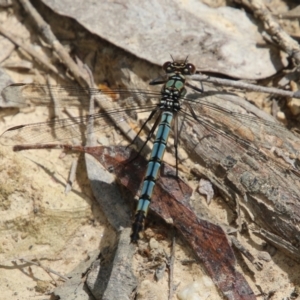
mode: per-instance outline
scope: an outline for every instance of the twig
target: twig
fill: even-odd
[[[286,12],[280,13],[273,13],[273,17],[274,16],[280,19],[299,19],[300,17],[300,7],[299,5],[297,6],[293,9],[290,10]]]
[[[44,267],[39,261],[37,262],[33,262],[35,261],[28,260],[24,258],[20,258],[20,261],[23,261],[27,263],[35,265],[40,267],[48,273],[51,278],[53,277],[49,274],[52,273],[56,275],[66,281],[70,279],[65,276],[64,276],[57,272],[47,267]]]
[[[94,124],[94,114],[95,106],[94,97],[92,93],[90,93],[89,113],[89,116],[87,124],[87,146],[95,146]],[[84,67],[87,72],[89,77],[90,85],[92,88],[96,88],[96,84],[95,84],[93,75],[90,69],[87,65],[84,65]]]
[[[65,187],[65,194],[67,194],[71,191],[73,183],[74,183],[76,174],[76,170],[78,165],[78,158],[74,160],[73,159],[69,173],[68,180]],[[53,93],[51,88],[49,76],[46,76],[48,89],[49,89],[49,94],[54,104],[54,113],[56,118],[62,119],[62,117],[60,111],[59,112],[58,107],[61,107],[59,100]],[[70,128],[72,131],[73,126],[71,126]]]
[[[65,192],[63,193],[67,194],[71,191],[73,184],[75,180],[76,171],[78,166],[78,159],[76,159],[72,161],[71,167],[69,173],[68,180],[65,187]]]
[[[0,33],[8,39],[13,43],[18,46],[32,56],[38,63],[42,64],[42,66],[47,68],[53,72],[57,75],[63,78],[63,77],[58,71],[55,66],[52,65],[47,59],[42,56],[29,44],[12,34],[6,29],[1,25],[0,26]]]
[[[174,292],[174,284],[173,280],[174,276],[174,270],[175,252],[175,248],[176,242],[175,235],[172,240],[172,247],[170,256],[169,261],[169,294],[169,298],[167,299],[171,300],[173,296]]]
[[[252,230],[252,232],[260,237],[261,237],[280,250],[289,256],[294,260],[298,262],[300,262],[300,256],[299,249],[293,245],[289,242],[285,240],[281,237],[274,234],[263,229],[259,229],[261,230]]]
[[[56,52],[61,60],[65,63],[79,84],[83,87],[87,87],[88,85],[87,81],[82,75],[78,67],[69,54],[57,39],[53,33],[50,27],[43,19],[40,15],[28,0],[19,0],[25,10],[33,19],[36,23],[40,32],[44,36],[45,40],[49,43]]]
[[[263,269],[263,264],[256,259],[255,258],[238,240],[238,239],[233,236],[230,236],[229,238],[233,245],[249,260],[255,267],[258,271]]]
[[[20,2],[28,14],[33,18],[37,25],[40,31],[43,35],[47,41],[53,48],[55,50],[62,61],[69,69],[79,84],[84,88],[91,87],[88,80],[83,76],[80,69],[57,39],[51,30],[50,26],[44,21],[40,15],[28,0],[20,0]],[[132,129],[126,122],[122,122],[122,126],[118,126],[118,121],[114,117],[112,113],[109,117],[118,127],[129,140],[133,140],[136,135]],[[109,101],[97,101],[98,105],[105,111],[111,107],[105,107],[105,102]],[[138,136],[136,143],[139,147],[145,143]],[[111,105],[117,106],[115,103]],[[94,98],[97,100],[97,97]]]
[[[265,5],[262,0],[235,0],[235,2],[239,3],[248,7],[261,22],[262,22],[265,29],[271,36],[272,38],[281,48],[284,51],[291,57],[295,60],[296,64],[299,65],[300,63],[300,48],[298,43],[285,32],[272,15]]]
[[[196,74],[191,77],[192,80],[213,83],[219,85],[223,85],[246,90],[255,91],[263,93],[269,93],[275,95],[293,98],[300,98],[300,91],[295,92],[291,91],[286,91],[281,89],[266,87],[260,86],[253,84],[245,83],[247,82],[228,80],[230,79],[223,79],[209,76],[201,74]]]
[[[62,118],[61,111],[57,108],[61,107],[61,105],[58,97],[55,96],[51,88],[50,79],[49,75],[47,73],[46,77],[46,81],[49,92],[49,95],[52,101],[53,101],[54,111],[54,117],[57,118],[61,119]]]

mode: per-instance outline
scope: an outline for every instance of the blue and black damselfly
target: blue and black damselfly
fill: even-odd
[[[248,130],[259,131],[263,128],[265,132],[274,131],[286,131],[284,127],[271,121],[266,121],[256,117],[231,111],[222,106],[222,93],[215,91],[209,94],[220,94],[217,101],[210,102],[210,97],[200,88],[194,86],[187,82],[189,76],[195,73],[195,67],[186,60],[167,62],[162,66],[167,75],[151,82],[151,85],[163,84],[161,91],[157,92],[142,90],[134,90],[116,89],[118,90],[84,88],[72,86],[52,86],[29,84],[12,85],[4,89],[3,98],[17,103],[21,106],[26,106],[30,104],[52,107],[52,98],[59,99],[61,105],[67,107],[78,107],[89,109],[90,97],[94,96],[105,106],[113,98],[117,98],[123,105],[118,108],[106,108],[104,112],[89,114],[84,117],[76,117],[64,119],[60,119],[42,123],[37,123],[15,126],[5,131],[1,136],[2,143],[6,144],[10,141],[15,145],[37,144],[42,145],[57,142],[63,142],[82,137],[86,129],[88,121],[93,119],[95,128],[94,132],[101,132],[116,125],[111,123],[111,118],[122,127],[122,123],[135,114],[140,113],[150,112],[146,120],[138,132],[138,136],[153,119],[154,123],[150,129],[145,142],[140,149],[151,139],[156,131],[154,143],[148,164],[134,219],[131,238],[133,242],[137,241],[143,228],[148,209],[151,202],[151,198],[166,147],[169,135],[172,127],[174,134],[174,144],[176,163],[176,171],[178,166],[178,152],[179,136],[187,134],[188,128],[193,128],[194,124],[203,128],[209,133],[206,137],[199,137],[204,139],[210,136],[220,135],[226,139],[232,141],[232,145],[238,145],[257,155],[262,155],[257,148],[264,143],[263,139],[252,141],[247,138]],[[187,88],[188,87],[195,93],[187,94]],[[138,105],[136,99],[144,103]],[[150,102],[154,99],[156,104]]]

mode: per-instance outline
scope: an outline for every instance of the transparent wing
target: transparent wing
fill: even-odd
[[[61,107],[71,107],[69,108],[79,107],[88,110],[90,106],[90,98],[92,96],[102,102],[123,99],[143,97],[157,97],[160,93],[136,89],[132,90],[124,89],[112,90],[105,86],[101,86],[101,88],[83,88],[79,86],[67,86],[35,84],[13,84],[6,87],[2,90],[2,102],[0,102],[0,106],[5,107],[17,107],[40,106],[52,107],[56,106]]]
[[[239,138],[257,146],[268,147],[276,146],[278,142],[278,138],[289,138],[295,141],[295,135],[288,130],[274,119],[271,118],[263,119],[248,112],[241,113],[234,109],[238,106],[230,100],[235,96],[221,95],[208,96],[203,94],[195,100],[185,99],[185,102],[182,106],[190,120],[196,119],[196,123],[211,129],[214,134],[218,133],[235,140]]]
[[[220,153],[223,158],[229,155],[237,157],[241,148],[247,153],[262,161],[272,161],[277,168],[295,170],[299,168],[298,164],[300,143],[298,137],[283,126],[268,116],[266,120],[244,110],[241,114],[241,108],[235,104],[236,100],[242,100],[239,97],[211,93],[205,93],[185,100],[182,106],[184,113],[180,119],[184,133],[183,140],[184,144],[193,143],[188,148],[196,147],[205,143],[200,140],[209,137],[221,137],[224,146],[219,149]],[[282,157],[280,162],[275,158]]]
[[[2,93],[4,99],[9,102],[14,102],[24,106],[32,105],[45,106],[49,107],[54,106],[53,98],[58,99],[59,106],[71,108],[80,107],[88,110],[91,96],[95,97],[100,107],[104,107],[104,112],[95,113],[90,115],[86,114],[78,117],[55,120],[48,122],[16,126],[7,130],[1,135],[0,139],[3,144],[45,144],[55,142],[66,142],[74,138],[85,139],[88,120],[94,118],[94,133],[101,133],[117,125],[122,128],[123,123],[134,120],[137,114],[150,112],[155,108],[160,98],[160,92],[153,92],[145,90],[112,90],[108,88],[98,89],[86,89],[74,86],[67,86],[25,85],[12,85],[5,88]],[[252,114],[242,113],[232,105],[232,97],[214,90],[209,92],[188,94],[182,101],[182,110],[178,114],[178,118],[181,123],[188,121],[186,125],[192,127],[198,138],[203,138],[205,134],[217,135],[221,136],[227,140],[244,148],[248,151],[252,150],[257,154],[260,147],[268,148],[281,147],[284,142],[286,147],[298,157],[299,143],[293,134],[284,127],[274,121],[265,120]],[[118,102],[118,107],[114,104]]]
[[[104,133],[117,125],[123,129],[125,122],[132,121],[137,114],[153,110],[155,106],[150,100],[153,98],[157,100],[160,93],[153,93],[149,91],[137,90],[132,90],[88,89],[70,86],[54,86],[36,85],[32,84],[26,85],[12,85],[5,88],[2,93],[3,99],[9,103],[17,103],[20,107],[25,107],[30,105],[52,107],[62,107],[70,109],[79,108],[89,109],[91,96],[96,96],[96,102],[100,107],[100,112],[90,114],[87,112],[79,116],[57,119],[48,122],[20,125],[10,128],[3,133],[0,138],[1,143],[6,145],[27,144],[46,144],[56,142],[68,142],[75,138],[84,141],[87,134],[86,130],[88,122],[93,118],[94,124],[94,133]],[[54,97],[57,101],[57,103],[52,102]],[[119,101],[112,101],[117,99]],[[140,104],[142,100],[143,105]]]

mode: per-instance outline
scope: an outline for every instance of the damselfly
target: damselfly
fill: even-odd
[[[232,143],[232,147],[236,146],[244,148],[247,152],[265,160],[265,156],[259,147],[265,147],[268,142],[267,137],[274,132],[283,134],[288,138],[288,131],[282,126],[272,121],[267,121],[254,116],[231,111],[223,106],[226,102],[224,94],[217,91],[205,92],[185,81],[191,75],[195,72],[195,67],[186,61],[177,61],[167,62],[162,66],[166,74],[164,78],[157,79],[151,82],[152,85],[164,84],[160,92],[152,92],[144,90],[131,90],[87,89],[71,86],[19,85],[12,85],[4,89],[3,95],[8,101],[17,102],[21,106],[26,106],[30,103],[50,107],[52,106],[51,97],[59,99],[61,105],[68,107],[76,106],[88,109],[90,101],[89,97],[95,96],[102,105],[106,107],[104,112],[89,114],[84,117],[78,117],[55,120],[47,122],[15,126],[5,131],[1,136],[2,144],[10,140],[15,144],[47,144],[55,142],[65,142],[83,135],[88,121],[92,119],[95,124],[95,131],[102,131],[115,125],[108,121],[109,118],[120,124],[134,114],[150,112],[146,120],[140,129],[137,135],[154,119],[154,124],[150,129],[145,142],[140,149],[150,140],[156,131],[156,136],[144,180],[134,220],[131,238],[133,242],[137,241],[140,233],[143,229],[145,220],[153,191],[167,143],[169,134],[172,126],[174,133],[174,145],[177,169],[178,146],[179,136],[189,134],[196,135],[204,129],[207,135],[199,137],[203,139],[208,139],[213,136],[219,135]],[[121,108],[107,108],[107,104],[112,97],[117,98],[123,103]],[[187,94],[186,86],[195,92]],[[217,95],[216,100],[212,101],[210,95]],[[254,136],[258,131],[262,136]],[[138,106],[137,101],[143,102]],[[150,102],[154,99],[156,104]],[[280,163],[276,164],[281,167]]]

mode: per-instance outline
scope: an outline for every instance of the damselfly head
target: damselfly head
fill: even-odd
[[[177,60],[179,61],[174,61],[170,62],[170,61],[164,63],[163,66],[164,71],[168,74],[171,73],[179,73],[183,75],[191,75],[195,73],[196,69],[194,65],[190,63],[187,63],[187,61]]]

